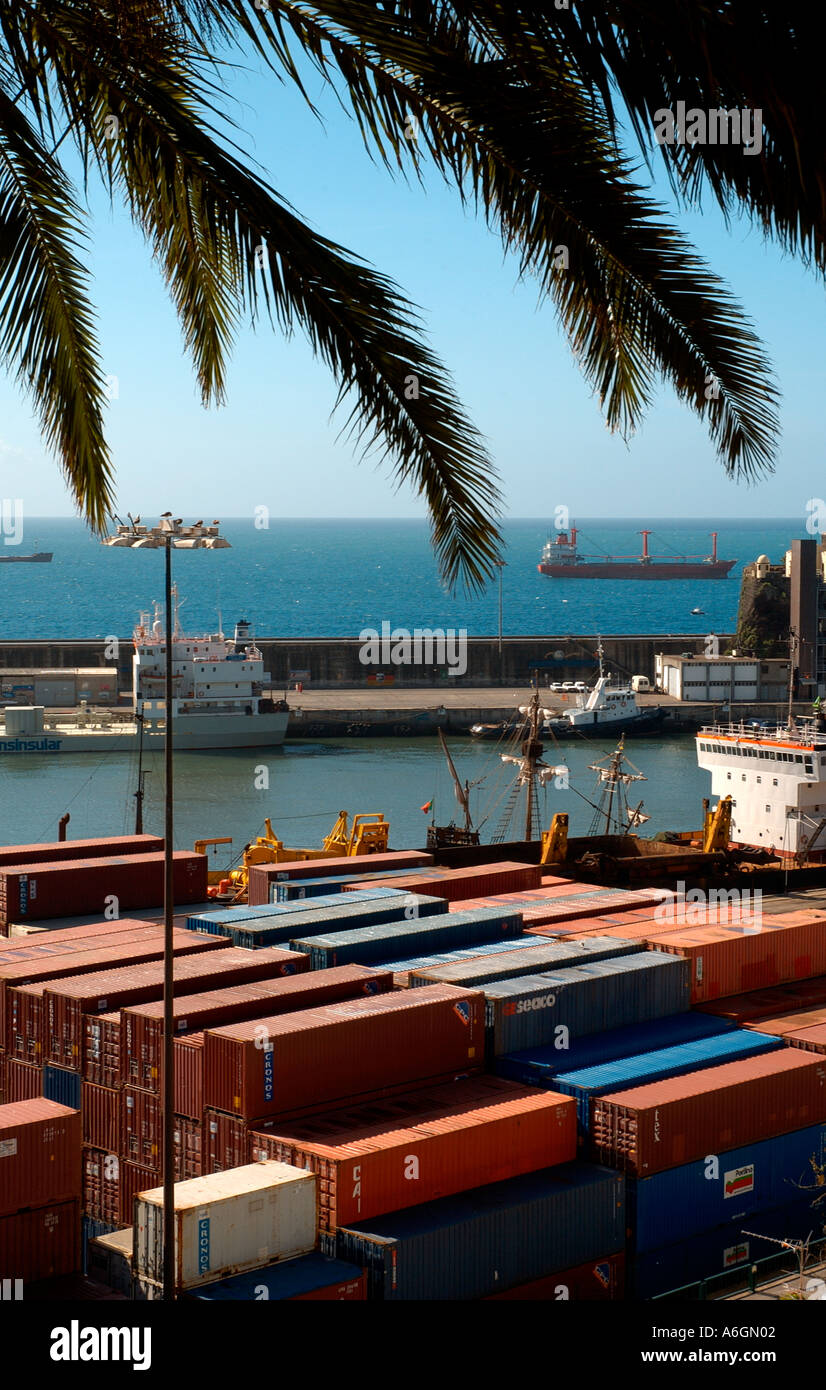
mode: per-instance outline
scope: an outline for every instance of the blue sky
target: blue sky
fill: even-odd
[[[391,275],[422,310],[432,345],[451,369],[464,405],[484,435],[499,471],[509,515],[551,517],[560,503],[578,515],[756,517],[803,515],[806,500],[823,492],[825,295],[815,278],[743,222],[726,229],[715,207],[677,219],[745,305],[769,349],[783,393],[781,459],[776,475],[750,487],[727,480],[701,423],[665,389],[630,444],[609,434],[548,304],[539,307],[533,282],[518,283],[516,264],[503,259],[500,243],[434,174],[425,189],[392,179],[365,154],[359,132],[316,78],[311,83],[328,123],[319,125],[296,92],[259,71],[234,76],[235,116],[249,136],[243,145],[264,168],[272,185],[313,225]],[[336,391],[331,377],[300,336],[287,343],[267,326],[241,332],[234,355],[226,407],[204,412],[163,283],[139,235],[93,186],[88,197],[93,217],[93,270],[105,370],[118,378],[118,396],[108,406],[108,433],[117,474],[119,506],[148,516],[168,508],[186,515],[244,516],[263,503],[274,516],[408,517],[425,515],[423,505],[408,491],[395,492],[388,467],[358,462],[330,413]],[[0,493],[24,498],[29,515],[72,515],[72,506],[55,464],[42,445],[30,407],[11,380],[0,376]]]

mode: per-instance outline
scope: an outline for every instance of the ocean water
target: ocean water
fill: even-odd
[[[495,635],[498,625],[498,583],[494,581],[482,596],[450,595],[440,583],[425,522],[388,520],[271,520],[268,529],[256,529],[252,518],[224,519],[223,531],[233,548],[216,552],[176,552],[172,565],[182,599],[181,623],[188,632],[215,631],[218,609],[228,632],[240,616],[248,617],[261,638],[357,636],[364,627],[465,627],[471,636]],[[727,580],[663,581],[551,580],[536,572],[541,550],[552,529],[552,519],[511,520],[503,525],[507,564],[503,576],[503,631],[513,635],[693,633],[734,630],[742,567],[762,553],[779,562],[793,537],[806,537],[805,518],[790,519],[711,522],[707,520],[616,521],[580,518],[580,549],[586,553],[639,554],[643,524],[654,530],[649,546],[653,554],[708,554],[711,528],[719,530],[718,556],[738,561]],[[49,565],[0,565],[0,640],[128,637],[139,612],[162,596],[162,553],[102,547],[78,520],[27,518],[21,551],[52,550],[55,557]]]

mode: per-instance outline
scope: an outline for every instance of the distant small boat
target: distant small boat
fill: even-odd
[[[0,563],[44,563],[51,562],[53,557],[53,552],[40,552],[29,555],[14,555],[0,554]]]
[[[704,615],[704,610],[698,607],[696,607],[691,610],[691,615]]]

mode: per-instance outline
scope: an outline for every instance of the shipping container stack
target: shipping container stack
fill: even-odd
[[[661,889],[610,890],[511,862],[448,870],[416,851],[350,860],[309,860],[254,867],[246,907],[192,909],[177,943],[174,1058],[176,1199],[182,1241],[197,1209],[214,1204],[214,1248],[206,1262],[179,1266],[179,1295],[204,1300],[252,1298],[377,1300],[653,1298],[771,1251],[743,1229],[781,1238],[812,1227],[811,1194],[826,1166],[826,954],[823,913],[787,913],[761,934],[724,913],[689,922]],[[158,1297],[161,1246],[162,1010],[157,928],[133,921],[90,926],[88,941],[57,931],[48,955],[29,939],[27,956],[0,951],[3,1085],[25,1104],[78,1113],[78,1187],[72,1199],[85,1212],[91,1274],[121,1296]],[[0,899],[30,909],[36,856],[5,865],[0,851]],[[232,1207],[265,1190],[263,1226],[245,1222],[236,1249]],[[141,844],[110,856],[112,873],[157,851]],[[65,865],[71,895],[73,860],[54,857],[52,874]],[[56,906],[47,873],[39,901]],[[51,1101],[29,1099],[36,1084]]]
[[[26,1284],[75,1273],[80,1263],[81,1143],[81,1118],[78,1111],[39,1097],[0,1106],[0,1277],[21,1291],[9,1296],[22,1297]]]

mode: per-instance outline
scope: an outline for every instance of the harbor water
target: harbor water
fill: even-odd
[[[286,845],[320,845],[340,810],[383,813],[390,824],[390,844],[398,849],[423,846],[431,813],[441,825],[461,816],[442,753],[435,738],[288,742],[282,749],[181,753],[175,760],[175,848],[191,848],[195,839],[232,835],[231,854],[262,832],[266,815]],[[59,816],[69,811],[69,838],[125,833],[134,830],[137,755],[110,753],[5,760],[2,765],[3,796],[0,800],[0,843],[31,842],[56,839]],[[693,738],[628,740],[625,754],[648,779],[629,788],[630,805],[642,801],[651,819],[641,832],[648,835],[664,829],[695,829],[702,824],[702,798],[709,794],[710,776],[697,767]],[[546,761],[570,768],[570,788],[551,785],[539,793],[541,828],[547,828],[554,811],[568,811],[571,834],[587,834],[594,810],[583,797],[597,802],[596,775],[587,766],[613,751],[615,739],[605,738],[546,747]],[[501,763],[499,746],[456,737],[449,742],[461,779],[481,783],[471,791],[471,809],[484,843],[494,839],[514,771]],[[163,834],[163,758],[155,752],[144,756],[144,830]],[[224,867],[226,847],[221,847],[214,867]],[[433,812],[423,813],[421,807],[433,799]]]

